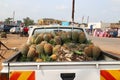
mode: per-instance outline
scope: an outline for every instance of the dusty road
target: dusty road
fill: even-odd
[[[11,49],[9,50],[8,50],[3,46],[1,45],[0,51],[0,55],[1,55],[0,58],[0,71],[2,67],[1,64],[1,63],[10,57],[15,53],[17,52],[17,50],[19,50],[22,44],[26,42],[27,41],[27,37],[20,37],[19,35],[15,34],[7,34],[7,38],[0,38],[0,40],[3,44],[9,48]],[[4,60],[1,56],[4,56],[5,59]],[[14,50],[15,48],[16,50]]]
[[[114,53],[115,54],[119,54],[120,56],[120,38],[111,38],[97,37],[91,37],[90,35],[90,38],[93,42],[95,45],[99,46],[102,50]]]

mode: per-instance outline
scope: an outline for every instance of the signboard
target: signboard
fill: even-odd
[[[69,22],[62,22],[62,26],[69,26]]]

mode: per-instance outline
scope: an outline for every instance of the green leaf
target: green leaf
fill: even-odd
[[[76,50],[74,52],[75,54],[79,54],[79,55],[83,54],[83,52]]]

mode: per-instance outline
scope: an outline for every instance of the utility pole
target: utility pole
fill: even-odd
[[[87,25],[89,22],[89,15],[87,18]]]
[[[75,0],[72,0],[72,22],[74,22],[74,15],[75,9],[74,11],[75,5]]]
[[[82,18],[82,23],[84,23],[84,15]]]

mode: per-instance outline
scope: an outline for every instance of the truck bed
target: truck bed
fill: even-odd
[[[99,57],[97,61],[105,61],[116,60],[120,60],[120,56],[118,56],[114,54],[103,51],[101,51],[101,55]],[[6,62],[11,62],[9,63],[14,62],[19,62],[19,59],[21,56],[22,55],[20,51],[18,51],[18,52],[5,61]]]
[[[90,61],[74,62],[20,62],[16,60],[18,60],[20,55],[22,54],[19,52],[14,55],[9,59],[4,62],[3,65],[4,66],[2,72],[5,73],[9,73],[13,72],[11,73],[20,72],[18,71],[23,72],[33,72],[36,77],[35,76],[35,80],[39,80],[41,77],[41,80],[81,80],[79,79],[86,80],[90,80],[88,79],[97,80],[101,80],[101,77],[100,77],[102,70],[113,70],[113,72],[117,70],[120,70],[120,57],[118,56],[113,55],[109,53],[103,51],[100,53],[104,55],[101,55],[98,61]],[[87,77],[84,76],[88,75],[87,76]],[[51,77],[52,76],[54,77]]]

